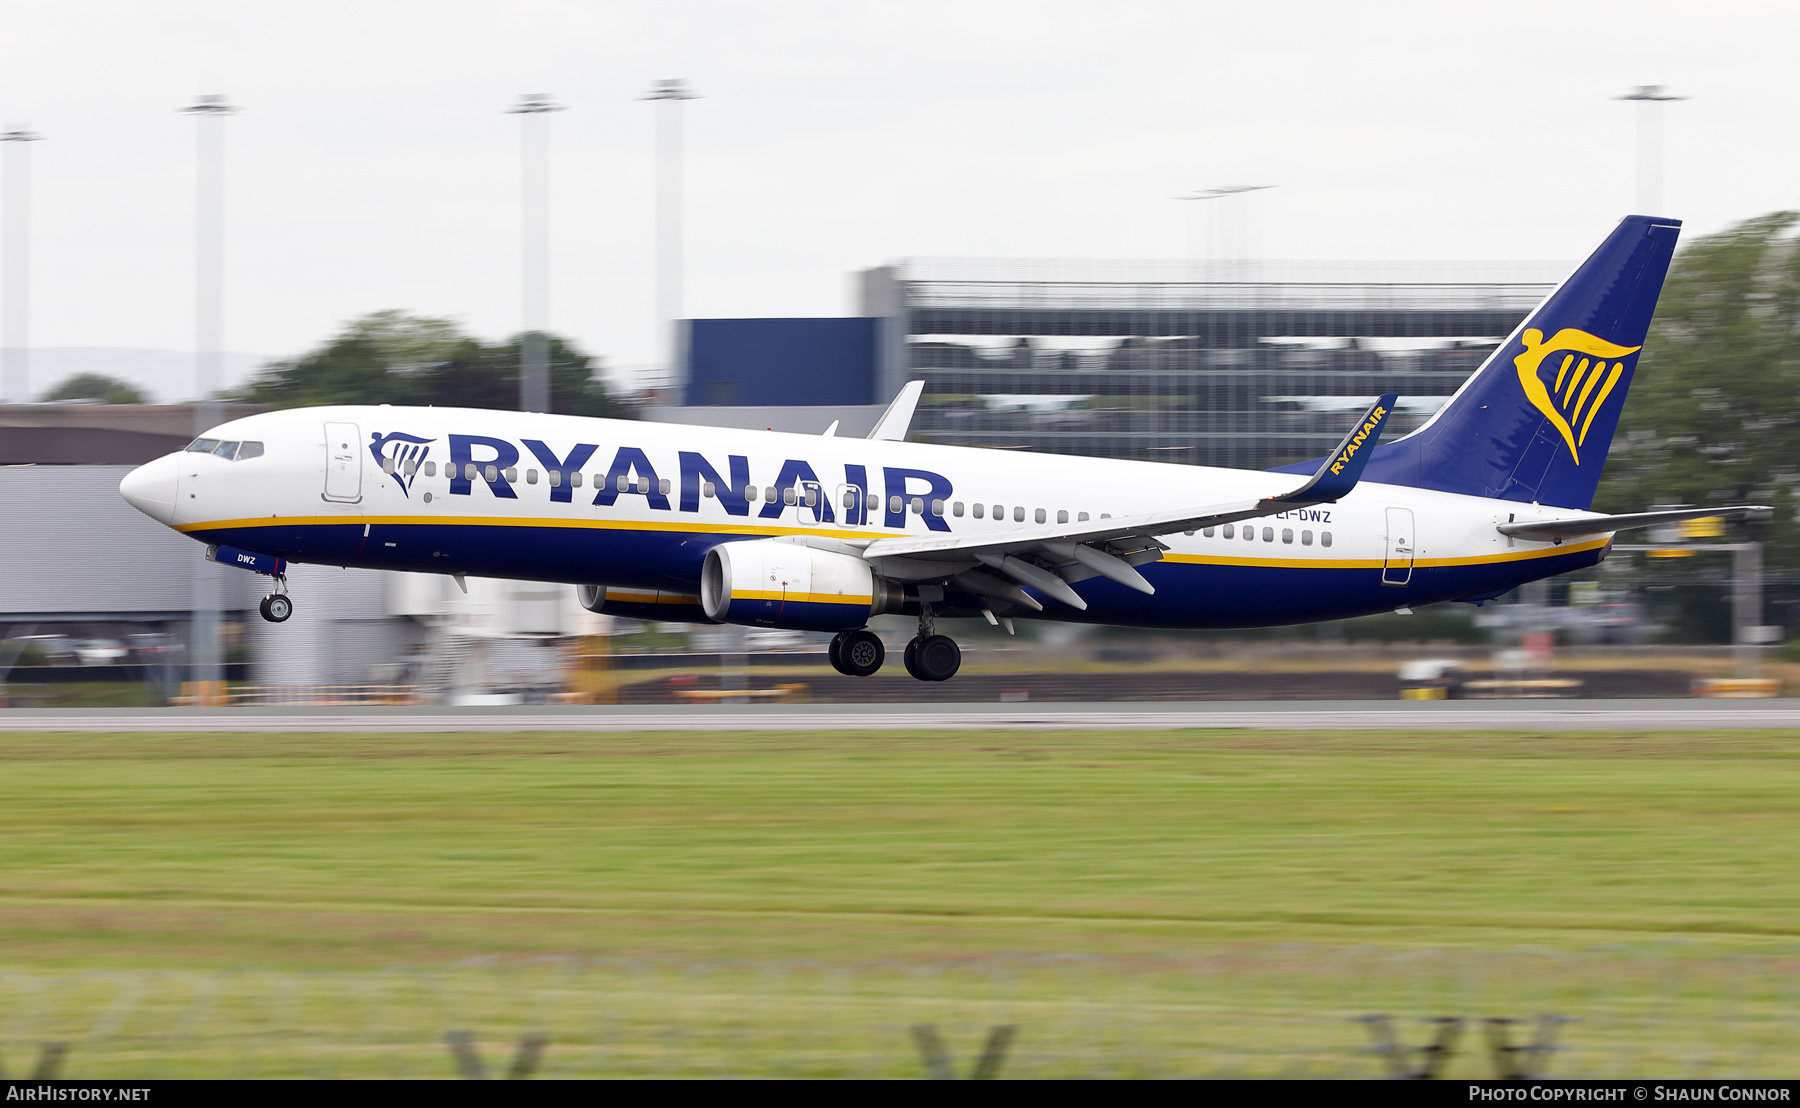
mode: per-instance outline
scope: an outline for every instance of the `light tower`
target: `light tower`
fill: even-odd
[[[683,197],[680,102],[697,98],[681,78],[658,80],[641,99],[658,102],[656,123],[658,155],[656,212],[657,220],[657,252],[656,321],[659,337],[657,354],[667,383],[675,381],[674,324],[682,309],[683,251],[682,205]]]
[[[216,397],[222,382],[223,340],[223,208],[224,198],[223,119],[240,110],[221,95],[200,95],[193,104],[178,110],[196,119],[196,312],[195,435],[201,434],[220,422],[221,408]],[[197,559],[193,571],[189,660],[192,679],[200,683],[197,704],[223,703],[224,675],[220,635],[221,595],[220,569]]]
[[[0,132],[0,143],[5,143],[4,186],[4,262],[0,269],[0,283],[5,301],[0,309],[0,401],[24,402],[30,399],[29,364],[29,153],[26,144],[43,138],[23,124]]]
[[[1614,99],[1638,102],[1637,141],[1638,178],[1636,214],[1657,216],[1663,215],[1662,176],[1663,103],[1685,100],[1689,97],[1670,94],[1663,85],[1643,85]]]
[[[520,378],[520,409],[525,411],[546,412],[550,410],[547,334],[548,317],[548,114],[565,109],[553,102],[547,93],[524,94],[518,103],[505,112],[521,116],[521,289],[522,323]]]

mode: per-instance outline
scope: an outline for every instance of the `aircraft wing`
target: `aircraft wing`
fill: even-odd
[[[868,559],[973,560],[1081,609],[1087,607],[1066,583],[1102,575],[1148,594],[1155,591],[1132,566],[1159,559],[1165,547],[1156,536],[1271,515],[1315,504],[1335,502],[1355,487],[1398,395],[1382,395],[1308,481],[1289,492],[1276,496],[1121,517],[1012,529],[1003,533],[905,537],[875,540],[861,552]]]
[[[922,379],[905,383],[888,407],[884,411],[866,437],[870,440],[884,440],[899,441],[904,440],[907,434],[924,386]]]
[[[1508,536],[1539,540],[1561,539],[1647,527],[1699,518],[1712,517],[1739,518],[1773,511],[1769,506],[1730,506],[1715,508],[1686,509],[1614,515],[1592,515],[1560,520],[1508,523],[1498,524],[1498,531]]]

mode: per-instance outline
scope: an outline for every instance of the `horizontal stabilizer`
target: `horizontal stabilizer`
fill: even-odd
[[[1740,518],[1770,512],[1772,508],[1765,506],[1732,506],[1719,508],[1686,509],[1614,515],[1594,515],[1558,520],[1498,524],[1498,530],[1507,536],[1539,540],[1558,539],[1628,530],[1707,517]]]

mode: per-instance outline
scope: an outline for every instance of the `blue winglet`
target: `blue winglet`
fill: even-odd
[[[1385,394],[1376,401],[1334,451],[1328,456],[1310,481],[1299,489],[1278,499],[1282,502],[1303,500],[1308,503],[1332,503],[1350,492],[1358,482],[1397,400],[1397,394]]]

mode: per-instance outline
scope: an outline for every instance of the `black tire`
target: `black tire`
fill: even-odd
[[[871,676],[879,670],[885,661],[885,648],[880,638],[872,632],[864,630],[846,634],[837,653],[840,671],[847,675],[861,677]]]
[[[912,653],[913,675],[923,680],[940,682],[949,680],[959,671],[961,658],[960,649],[953,639],[943,635],[934,635],[921,639],[915,640],[916,646]]]
[[[829,661],[834,669],[841,674],[849,675],[841,660],[841,646],[848,633],[840,632],[834,636],[829,645],[828,650]]]
[[[269,597],[266,596],[260,600],[258,609],[261,616],[265,621],[274,622],[269,606]]]
[[[916,665],[917,648],[922,636],[916,636],[906,644],[903,654],[903,663],[908,674],[920,680],[930,680],[917,670]]]
[[[272,623],[283,623],[291,617],[293,606],[291,599],[285,594],[274,594],[265,598],[262,605],[264,617]]]

